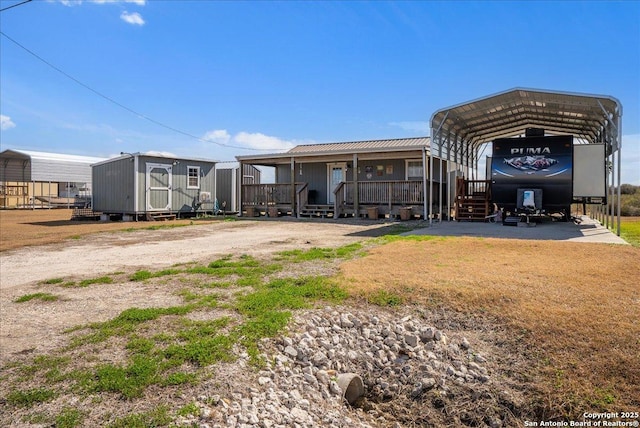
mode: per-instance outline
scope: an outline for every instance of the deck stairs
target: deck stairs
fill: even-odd
[[[466,180],[462,178],[458,178],[456,184],[455,217],[456,221],[486,221],[492,207],[491,200],[491,191],[490,182],[486,180]]]
[[[334,217],[334,206],[332,205],[308,204],[300,209],[300,217],[320,217],[324,218],[329,217]]]

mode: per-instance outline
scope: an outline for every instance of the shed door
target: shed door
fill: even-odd
[[[172,164],[146,163],[146,202],[147,210],[152,211],[171,211],[172,174]]]

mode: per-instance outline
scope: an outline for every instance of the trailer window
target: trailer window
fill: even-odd
[[[190,189],[199,189],[200,187],[200,167],[194,166],[188,166],[188,175],[187,180],[188,178],[187,188]]]

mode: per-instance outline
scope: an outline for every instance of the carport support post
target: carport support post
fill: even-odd
[[[621,154],[622,136],[621,127],[622,123],[621,118],[621,110],[618,116],[617,133],[618,138],[617,145],[618,161],[617,166],[618,164],[617,174],[618,178],[617,201],[617,235],[620,236],[621,224],[621,161]]]

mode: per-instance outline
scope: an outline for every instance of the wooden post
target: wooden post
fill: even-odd
[[[353,183],[354,187],[353,191],[354,203],[354,209],[355,213],[354,217],[359,218],[359,194],[358,177],[357,168],[358,158],[356,153],[354,153],[353,158]],[[345,179],[346,181],[346,176]]]
[[[295,176],[295,162],[294,157],[291,157],[291,172],[290,176],[291,188],[291,215],[295,217],[297,217],[296,208],[296,199]]]

